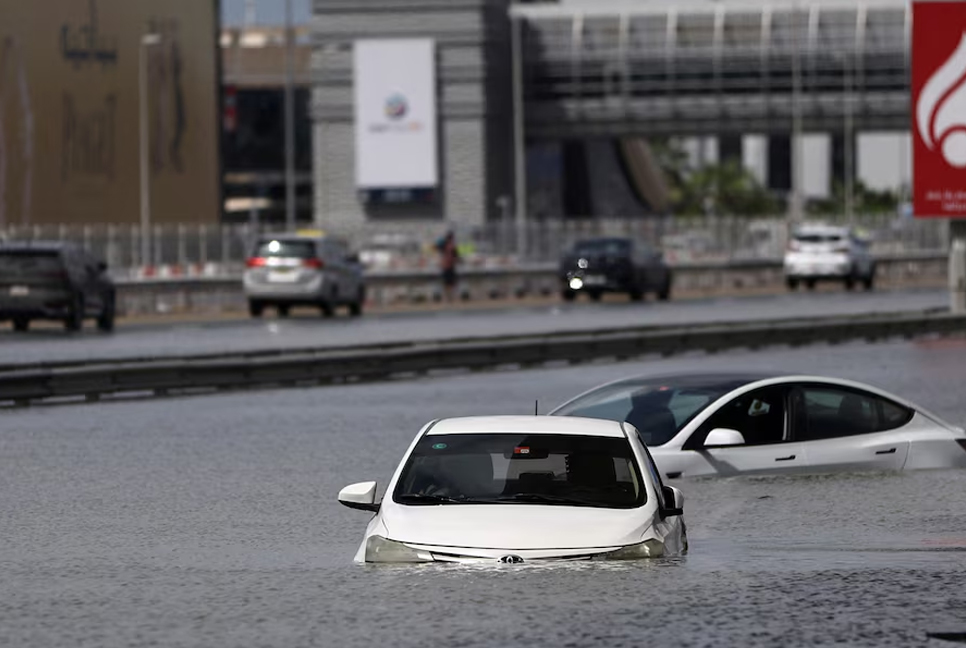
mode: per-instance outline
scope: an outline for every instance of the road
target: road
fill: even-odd
[[[107,336],[92,330],[74,337],[56,329],[40,329],[21,335],[5,329],[0,333],[0,364],[24,364],[47,361],[160,356],[262,349],[282,349],[413,340],[427,340],[458,337],[583,330],[610,327],[687,324],[944,308],[949,301],[946,291],[921,289],[850,293],[840,292],[802,293],[752,297],[728,297],[660,303],[576,303],[550,306],[383,314],[355,319],[344,317],[326,320],[307,315],[285,319],[219,321],[207,323],[146,324],[127,327]]]
[[[961,388],[966,351],[963,339],[741,352],[653,361],[440,377],[422,380],[6,411],[0,431],[0,644],[25,648],[143,646],[548,646],[942,646],[926,640],[926,632],[966,630],[966,470],[822,477],[682,481],[692,545],[688,558],[646,562],[476,567],[365,567],[350,562],[367,520],[367,514],[342,508],[334,500],[340,486],[370,478],[385,483],[419,426],[435,416],[531,412],[536,399],[544,412],[571,395],[603,381],[646,371],[764,368],[836,375],[880,384],[958,423],[966,414]]]

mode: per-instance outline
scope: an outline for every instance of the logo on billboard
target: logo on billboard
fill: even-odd
[[[403,119],[407,114],[409,109],[407,100],[402,94],[396,93],[386,99],[384,110],[386,116],[390,119],[396,121]]]
[[[916,121],[919,134],[923,141],[930,150],[939,149],[944,160],[953,167],[966,168],[966,33],[964,33],[956,48],[945,61],[931,76],[920,93],[916,106]]]

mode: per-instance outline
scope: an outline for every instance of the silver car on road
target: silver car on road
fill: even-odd
[[[356,316],[361,315],[366,296],[364,276],[358,259],[342,240],[322,235],[293,233],[263,235],[256,241],[243,278],[244,290],[249,303],[250,315],[260,318],[266,306],[274,306],[281,317],[287,317],[292,306],[316,306],[324,316],[331,316],[337,306],[347,306],[350,314]]]

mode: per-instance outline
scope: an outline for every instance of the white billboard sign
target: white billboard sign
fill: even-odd
[[[400,189],[431,189],[438,185],[435,47],[430,39],[379,39],[375,40],[357,40],[354,44],[354,83],[356,154],[356,185],[361,190]]]

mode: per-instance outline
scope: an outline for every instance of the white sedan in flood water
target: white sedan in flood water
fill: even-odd
[[[446,419],[430,422],[419,432],[390,481],[381,504],[376,502],[376,482],[364,482],[346,487],[339,493],[339,501],[347,507],[375,512],[354,560],[358,562],[492,562],[515,563],[552,560],[629,559],[686,553],[687,541],[680,490],[664,486],[647,450],[631,425],[621,422],[540,416],[490,416]]]
[[[668,478],[696,476],[730,476],[744,474],[781,474],[966,467],[966,431],[901,398],[865,384],[832,378],[801,375],[732,374],[685,374],[629,378],[597,387],[574,398],[553,410],[550,415],[589,417],[631,422],[639,431],[663,475]]]

